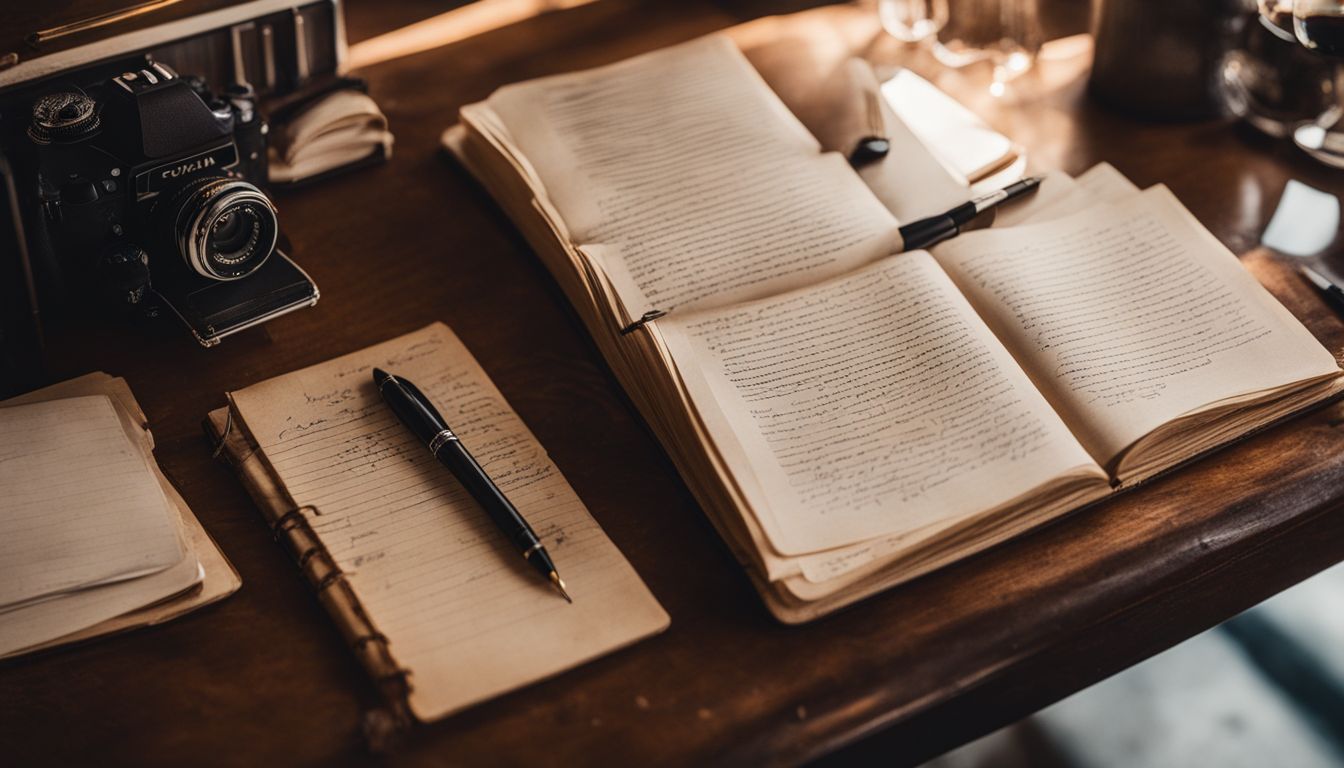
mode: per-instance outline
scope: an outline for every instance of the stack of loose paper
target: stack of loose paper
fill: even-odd
[[[123,381],[98,374],[4,403],[0,412],[0,546],[0,658],[134,626],[156,623],[233,592],[241,582],[158,470],[151,456],[148,433],[131,413],[140,413]]]

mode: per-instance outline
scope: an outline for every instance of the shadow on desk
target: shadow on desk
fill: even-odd
[[[1233,768],[1281,765],[1302,768],[1336,768],[1344,763],[1344,625],[1339,609],[1344,597],[1344,566],[1336,566],[1213,629],[1019,722],[926,763],[924,768],[1077,768],[1217,765]],[[838,765],[847,757],[882,763],[881,737],[821,763]]]

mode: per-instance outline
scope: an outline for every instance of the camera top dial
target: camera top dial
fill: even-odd
[[[100,128],[100,119],[95,101],[85,94],[76,92],[58,92],[42,96],[33,105],[31,122],[26,132],[34,142],[42,145],[75,141],[94,134]]]

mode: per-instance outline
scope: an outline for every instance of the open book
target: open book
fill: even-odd
[[[836,152],[825,152],[727,37],[712,36],[601,68],[508,86],[462,110],[462,127],[445,140],[518,223],[571,299],[614,370],[673,458],[688,484],[782,621],[804,621],[994,544],[1163,471],[1344,389],[1338,362],[1161,186],[1141,192],[1107,165],[1074,180],[1055,173],[1032,201],[1004,211],[998,226],[969,232],[927,251],[901,252],[898,215],[909,221],[926,190],[945,198],[946,181],[911,177],[905,185],[859,177]],[[911,148],[892,167],[928,168]]]

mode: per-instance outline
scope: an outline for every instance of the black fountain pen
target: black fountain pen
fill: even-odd
[[[383,398],[398,417],[429,449],[438,461],[450,470],[534,569],[550,581],[568,602],[573,603],[550,557],[532,528],[488,476],[424,394],[410,382],[375,368],[372,377]]]
[[[958,234],[960,229],[981,213],[1036,189],[1041,183],[1040,177],[1026,177],[1002,189],[984,195],[954,208],[943,214],[916,221],[899,228],[906,251],[927,248]]]

